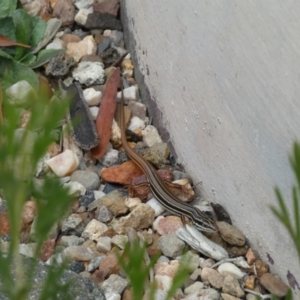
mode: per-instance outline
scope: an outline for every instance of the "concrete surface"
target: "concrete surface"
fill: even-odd
[[[288,155],[291,151],[293,141],[300,138],[300,35],[300,2],[289,0],[284,2],[267,0],[241,1],[236,0],[228,1],[167,0],[155,1],[132,0],[123,2],[122,17],[126,24],[127,42],[137,66],[136,76],[140,85],[143,100],[148,102],[155,119],[155,124],[176,150],[176,159],[193,178],[195,182],[202,181],[202,187],[197,192],[205,193],[213,201],[222,204],[229,212],[235,225],[246,235],[252,246],[283,280],[292,283],[293,275],[300,285],[300,270],[296,252],[284,228],[270,212],[269,206],[277,204],[273,186],[278,185],[285,196],[287,204],[291,207],[290,190],[294,180],[288,161]],[[300,286],[295,286],[294,295],[299,295]]]

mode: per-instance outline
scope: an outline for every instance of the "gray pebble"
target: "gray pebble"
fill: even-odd
[[[78,182],[83,185],[86,189],[91,190],[96,190],[99,188],[100,184],[100,179],[98,175],[96,173],[88,171],[80,170],[76,170],[78,171],[73,172],[71,176],[71,181],[75,181]]]

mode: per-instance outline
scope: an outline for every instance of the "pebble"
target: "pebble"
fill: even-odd
[[[102,289],[104,290],[105,295],[107,295],[109,293],[115,293],[121,295],[128,285],[128,281],[125,279],[115,274],[111,274],[108,279],[104,281],[102,285]]]
[[[85,25],[89,14],[93,12],[93,8],[91,7],[89,8],[80,8],[76,15],[75,14],[74,20],[77,24],[85,26],[83,25]]]
[[[30,104],[29,99],[30,99],[36,95],[36,94],[33,88],[27,81],[23,80],[22,80],[12,85],[12,86],[6,89],[6,94],[8,98],[8,102],[12,105],[20,106],[25,107],[29,105]]]
[[[47,45],[45,49],[63,49],[64,47],[64,42],[59,38],[55,38],[52,42]]]
[[[74,172],[73,172],[71,176],[71,181],[75,181],[78,182],[83,185],[86,189],[91,190],[96,190],[99,188],[100,184],[100,179],[98,175],[96,173],[88,171],[82,170],[78,170]]]
[[[108,223],[112,220],[113,216],[113,215],[109,209],[105,206],[101,206],[103,207],[98,207],[96,211],[95,212],[95,219],[103,223]]]
[[[50,59],[45,71],[46,75],[50,75],[58,77],[64,76],[68,74],[71,67],[72,67],[77,64],[74,58],[69,56],[65,53],[62,53]]]
[[[156,227],[157,232],[161,235],[172,234],[176,234],[176,232],[179,228],[183,227],[182,219],[176,216],[166,216],[166,217],[158,221],[157,228]]]
[[[220,274],[224,274],[228,273],[236,277],[238,280],[243,278],[244,277],[246,273],[241,271],[240,269],[233,264],[228,262],[225,262],[218,267],[218,271]]]
[[[111,45],[111,42],[109,38],[103,38],[101,42],[98,44],[97,51],[97,55],[99,56],[105,51],[109,49]]]
[[[99,110],[99,107],[93,106],[94,107],[90,107],[89,109],[93,120],[96,121]]]
[[[75,235],[71,235],[67,236],[63,235],[60,240],[60,244],[66,247],[75,246],[83,244],[84,240],[84,239]]]
[[[145,105],[139,102],[132,100],[130,100],[127,107],[129,108],[131,112],[133,117],[135,116],[144,121],[145,121],[146,117],[146,109]]]
[[[61,228],[62,234],[75,235],[81,235],[85,227],[83,220],[79,214],[71,214],[71,215],[62,221],[62,225]]]
[[[115,165],[119,160],[119,156],[118,158],[119,151],[115,149],[111,149],[106,152],[106,153],[100,160],[103,166],[109,167]]]
[[[157,129],[153,126],[151,125],[147,125],[145,129],[143,131],[142,129],[143,141],[147,147],[151,147],[158,143],[162,143],[162,140],[159,134],[158,133]]]
[[[105,80],[103,65],[102,63],[98,62],[93,62],[85,61],[79,63],[77,68],[76,68],[72,71],[72,75],[74,79],[78,81],[82,84],[86,86],[89,86],[99,84],[103,84]]]
[[[88,239],[95,241],[96,241],[100,238],[102,234],[108,230],[108,229],[107,225],[98,221],[94,219],[92,219],[87,225],[81,235],[83,238]]]
[[[63,177],[69,175],[77,169],[79,165],[79,161],[77,155],[71,150],[68,149],[63,152],[52,158],[51,158],[45,162],[58,177]]]
[[[227,274],[224,279],[223,285],[222,288],[222,292],[226,293],[235,297],[240,298],[244,297],[245,293],[244,292],[241,288],[239,283],[236,277],[230,274]]]
[[[124,99],[125,103],[129,103],[127,102],[132,101],[134,102],[137,101],[138,89],[136,85],[129,87],[124,89],[123,91]],[[122,92],[118,92],[117,95],[117,99],[121,100]]]
[[[280,298],[286,296],[286,295],[288,291],[289,287],[279,279],[273,275],[269,273],[264,273],[260,278],[260,282],[262,286],[266,288],[269,292],[276,296]]]
[[[71,246],[64,249],[62,253],[63,257],[71,261],[75,260],[78,261],[90,261],[94,256],[93,252],[89,249],[83,246],[83,245],[80,245],[76,246]]]
[[[68,188],[70,196],[71,195],[77,197],[85,195],[86,191],[86,188],[81,184],[77,182],[68,182],[62,185],[66,188]]]
[[[105,13],[110,14],[116,17],[119,10],[120,4],[119,0],[105,0],[103,1],[98,1],[98,3],[94,3],[93,6],[95,12],[100,13]]]
[[[111,238],[111,242],[112,244],[117,246],[118,247],[123,250],[128,242],[128,238],[127,235],[115,235],[115,236]]]
[[[139,132],[145,128],[145,122],[138,117],[136,116],[135,116],[131,118],[130,123],[128,127],[128,130],[135,132]]]
[[[216,222],[219,232],[224,240],[231,245],[242,246],[244,245],[246,240],[245,237],[238,229],[231,225],[223,221],[221,222]]]
[[[97,91],[93,88],[88,88],[84,90],[83,91],[83,95],[85,100],[88,104],[90,106],[95,106],[99,105],[101,101],[102,93],[101,91]]]
[[[164,255],[171,258],[175,258],[181,254],[185,246],[185,243],[181,240],[177,238],[175,234],[168,234],[161,236],[158,241],[158,243],[159,247]]]
[[[109,237],[100,237],[97,241],[97,250],[101,252],[106,253],[110,251],[111,249],[111,238]]]

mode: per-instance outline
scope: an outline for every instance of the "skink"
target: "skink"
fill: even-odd
[[[123,147],[130,158],[139,166],[146,176],[151,192],[153,195],[167,211],[181,217],[184,216],[188,218],[198,230],[202,231],[211,232],[215,232],[216,230],[213,220],[199,210],[195,207],[176,198],[168,189],[163,181],[157,173],[155,168],[153,167],[151,163],[146,160],[140,155],[133,150],[128,144],[126,138],[125,128],[124,105],[124,101],[123,88],[122,93],[121,102],[119,106],[119,111],[121,134],[121,139]]]

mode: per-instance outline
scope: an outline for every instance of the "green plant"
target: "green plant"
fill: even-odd
[[[0,0],[0,35],[22,44],[26,44],[31,47],[27,48],[18,46],[4,47],[0,48],[0,76],[2,79],[2,85],[4,89],[13,84],[21,80],[26,80],[31,84],[34,89],[38,89],[38,78],[36,74],[32,69],[42,66],[53,57],[64,51],[60,49],[58,50],[48,49],[42,50],[37,54],[34,53],[34,49],[42,39],[44,36],[46,28],[46,23],[41,18],[32,16],[27,13],[16,0]]]
[[[271,207],[271,209],[275,215],[281,222],[286,228],[292,238],[298,254],[298,260],[300,260],[300,208],[299,210],[300,204],[300,197],[299,199],[300,193],[300,144],[295,141],[293,148],[293,153],[290,157],[290,163],[296,178],[297,185],[293,186],[292,192],[293,202],[293,219],[290,215],[284,199],[278,187],[275,188],[275,191],[279,207],[280,208]],[[292,300],[292,294],[291,289],[285,299],[288,300]],[[274,300],[278,298],[272,296]]]
[[[149,283],[149,277],[150,271],[154,266],[158,259],[157,255],[151,256],[149,263],[145,263],[146,245],[141,245],[137,239],[131,243],[127,243],[124,249],[123,255],[116,253],[118,260],[119,264],[129,280],[132,291],[133,296],[133,300],[138,300],[142,299],[144,293],[147,286],[150,290],[149,297],[150,300],[153,300],[157,287],[155,281]],[[180,264],[177,272],[173,279],[172,285],[168,291],[167,295],[165,300],[169,300],[175,294],[177,289],[180,288],[187,278],[190,270],[189,266],[190,260],[188,256],[184,255],[180,261]]]
[[[49,233],[53,227],[67,212],[73,200],[66,189],[62,187],[57,178],[45,176],[43,186],[38,188],[34,182],[34,177],[37,165],[54,139],[53,131],[60,120],[64,117],[67,107],[67,101],[62,101],[58,99],[49,100],[44,97],[35,98],[30,108],[31,116],[29,121],[23,130],[18,129],[20,120],[19,110],[10,104],[4,95],[3,104],[3,111],[4,119],[0,126],[0,179],[1,195],[6,200],[10,227],[10,242],[7,250],[3,250],[0,241],[0,278],[3,284],[1,294],[5,294],[12,300],[28,299],[28,294],[33,285],[33,277],[41,249]],[[37,213],[35,221],[35,238],[36,246],[34,255],[35,259],[30,262],[30,266],[25,268],[19,252],[20,239],[20,232],[22,224],[22,213],[24,204],[30,196],[34,198],[36,205]],[[50,271],[41,293],[40,299],[56,299],[56,295],[66,291],[67,285],[59,285],[58,277],[62,272],[62,267],[53,267]],[[50,296],[50,292],[55,295]]]

